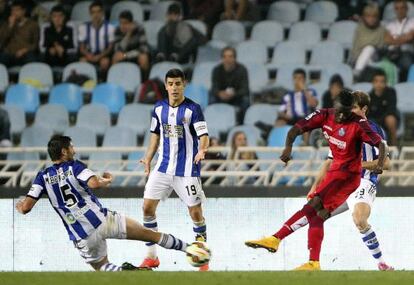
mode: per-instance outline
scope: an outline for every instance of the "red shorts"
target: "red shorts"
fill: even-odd
[[[313,193],[308,197],[313,198],[314,196],[318,196],[321,198],[324,208],[331,212],[344,203],[351,194],[359,187],[361,178],[360,173],[353,173],[338,171],[334,171],[332,172],[328,172],[325,178],[317,187],[314,193]]]

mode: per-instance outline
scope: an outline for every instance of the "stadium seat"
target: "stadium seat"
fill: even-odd
[[[309,4],[306,9],[305,14],[305,20],[314,22],[319,24],[323,29],[327,29],[330,24],[334,23],[338,15],[338,8],[335,2],[328,1],[316,1]]]
[[[101,104],[106,105],[109,110],[111,114],[118,114],[121,109],[126,103],[126,98],[125,93],[122,87],[118,85],[111,83],[101,83],[94,88],[92,94],[92,99],[91,104]]]
[[[394,5],[393,1],[390,1],[390,2],[386,4],[384,9],[383,14],[382,20],[386,22],[389,22],[396,19],[396,13],[395,15]],[[408,12],[407,15],[409,18],[414,17],[414,5],[411,1],[407,1],[408,8]]]
[[[96,136],[94,132],[92,132],[87,128],[76,126],[68,128],[64,131],[64,135],[71,137],[74,145],[76,146],[74,147],[96,147],[97,145],[97,141]]]
[[[295,41],[300,42],[305,45],[305,46],[307,50],[311,50],[313,46],[317,43],[321,41],[321,30],[317,23],[306,21],[301,21],[303,22],[298,22],[292,25],[292,26],[289,33],[289,40],[291,41]]]
[[[165,24],[164,20],[157,21],[155,20],[148,20],[143,23],[148,43],[153,50],[156,50],[158,46],[158,33],[160,30]]]
[[[289,1],[278,1],[276,2],[271,4],[267,15],[267,19],[270,20],[274,20],[280,23],[285,27],[283,28],[288,28],[294,23],[298,22],[300,19],[300,8],[297,3],[296,3]]]
[[[279,127],[274,127],[271,131],[268,138],[268,146],[277,147],[284,147],[286,138],[288,132],[292,126],[283,126]],[[295,146],[299,146],[302,142],[302,138],[301,136],[297,138],[296,139],[293,145]]]
[[[71,16],[71,20],[74,21],[81,22],[85,22],[90,20],[89,9],[89,7],[92,2],[93,1],[81,1],[75,3],[72,9]]]
[[[293,73],[295,69],[300,68],[304,69],[307,73],[307,66],[303,65],[294,65],[288,64],[290,65],[283,65],[279,67],[278,66],[277,73],[276,82],[272,85],[282,87],[286,89],[291,90],[293,89]]]
[[[319,101],[319,106],[323,105],[322,104],[322,97],[324,93],[324,92],[328,90],[329,86],[328,82],[317,82],[313,84],[310,84],[307,88],[315,90],[316,94]]]
[[[141,4],[134,1],[121,1],[114,4],[111,9],[110,17],[110,21],[117,21],[119,17],[120,13],[126,10],[131,12],[133,16],[133,19],[135,22],[142,23],[144,19],[144,13]]]
[[[219,64],[216,62],[202,62],[195,65],[193,72],[191,83],[204,86],[208,90],[210,90],[212,86],[212,75],[213,69]]]
[[[0,64],[0,93],[4,93],[7,88],[9,84],[9,78],[7,68],[2,64]]]
[[[192,27],[198,31],[203,35],[207,37],[208,33],[206,24],[203,21],[199,20],[191,19],[189,20],[185,20],[185,22],[189,23]]]
[[[109,110],[107,106],[102,104],[88,104],[82,106],[78,113],[76,126],[81,127],[87,128],[92,132],[98,135],[103,135],[105,131],[110,125],[110,115]]]
[[[218,48],[210,45],[211,44],[207,44],[203,46],[199,46],[197,50],[196,63],[197,64],[208,62],[213,62],[217,63],[220,61],[221,57],[221,52],[222,48]]]
[[[115,64],[111,66],[108,72],[107,81],[109,83],[113,83],[118,85],[122,87],[125,91],[129,93],[133,93],[140,84],[142,80],[141,76],[141,72],[137,64],[129,62],[121,62]]]
[[[48,64],[40,62],[34,62],[23,65],[19,72],[19,76],[18,81],[20,83],[30,84],[37,87],[40,91],[44,92],[48,92],[53,85],[53,73],[51,68]],[[30,83],[33,82],[33,85]]]
[[[346,87],[351,86],[353,83],[353,74],[352,69],[349,65],[342,63],[343,64],[339,64],[326,66],[322,69],[321,80],[323,82],[329,83],[331,77],[335,74],[339,74],[342,78]]]
[[[258,146],[262,140],[261,137],[261,131],[257,128],[253,126],[249,125],[239,125],[232,128],[231,129],[228,134],[226,144],[227,146],[231,146],[232,144],[233,137],[235,133],[240,131],[245,133],[247,140],[247,146]]]
[[[330,41],[334,41],[339,43],[346,49],[350,49],[352,46],[355,30],[357,26],[357,23],[353,21],[349,20],[343,20],[334,23],[330,26],[328,34],[328,40]]]
[[[10,123],[10,132],[12,135],[21,134],[23,130],[26,126],[26,122],[24,110],[19,106],[13,105],[5,105],[1,107],[6,110],[8,112]]]
[[[148,20],[153,20],[162,21],[164,22],[166,18],[166,14],[168,9],[171,4],[176,3],[180,4],[179,2],[173,1],[163,1],[161,2],[160,2],[152,4],[150,15],[150,19]]]
[[[130,152],[128,155],[128,163],[126,169],[129,171],[144,171],[144,166],[143,164],[139,162],[145,155],[145,152],[141,151],[136,151],[138,152]]]
[[[245,40],[246,35],[245,34],[245,29],[242,23],[238,21],[232,20],[225,20],[218,23],[214,26],[212,36],[212,40],[225,42],[226,43],[230,45],[233,45],[241,42]]]
[[[75,73],[85,75],[87,76],[92,80],[97,81],[97,73],[95,68],[92,64],[85,62],[74,62],[69,64],[64,67],[62,77],[62,81],[65,82],[72,72],[77,72]]]
[[[269,68],[277,68],[281,66],[288,65],[296,66],[297,65],[304,65],[306,61],[306,47],[302,43],[290,41],[286,41],[278,44],[275,48],[271,62],[268,65]]]
[[[272,48],[276,46],[280,42],[284,41],[284,33],[283,28],[281,24],[275,21],[267,20],[256,23],[253,27],[251,34],[251,40],[261,42],[265,44],[267,48]]]
[[[407,78],[407,82],[414,82],[414,64],[412,64],[409,69]]]
[[[119,152],[91,152],[88,162],[88,168],[89,168],[94,171],[104,172],[105,171],[117,171],[122,170],[122,154]],[[112,182],[112,185],[118,185],[116,178],[114,182]]]
[[[78,112],[81,107],[83,103],[83,97],[81,88],[77,85],[70,83],[62,83],[54,86],[51,90],[49,97],[49,104],[62,104],[66,108],[68,112],[73,113]]]
[[[209,98],[208,90],[202,85],[199,85],[192,83],[189,84],[188,83],[184,91],[184,96],[192,100],[200,105],[202,109],[206,108],[208,104]]]
[[[414,113],[414,102],[413,98],[414,90],[414,83],[412,82],[405,82],[403,83],[399,83],[395,85],[394,86],[395,89],[397,94],[397,107],[400,112],[405,113]]]
[[[272,125],[275,123],[277,116],[278,109],[278,105],[265,104],[263,103],[261,104],[255,104],[248,107],[245,114],[244,119],[244,125],[249,125],[253,126],[255,123],[260,121],[267,124]]]
[[[35,117],[34,126],[41,126],[46,128],[50,128],[53,132],[58,133],[64,133],[65,129],[69,127],[69,117],[68,112],[64,106],[59,104],[46,104],[40,106],[36,113]]]
[[[211,104],[207,106],[204,112],[205,118],[209,129],[214,130],[219,133],[227,133],[231,128],[235,126],[236,122],[236,110],[234,106],[228,104],[222,103],[214,103],[216,104]]]
[[[175,62],[164,61],[164,62],[157,63],[152,66],[149,77],[151,79],[158,78],[162,81],[164,82],[164,79],[167,72],[171,69],[176,68],[182,70],[182,66],[179,64]]]
[[[259,63],[267,63],[268,59],[267,54],[267,48],[264,43],[258,41],[254,41],[248,40],[250,41],[244,41],[238,44],[236,48],[237,56],[237,61],[243,64],[250,63],[250,62]]]
[[[258,93],[262,91],[267,85],[269,81],[268,71],[265,65],[263,64],[252,62],[250,62],[245,64],[248,73],[249,87],[251,93]]]
[[[372,90],[372,83],[370,82],[357,82],[359,83],[354,83],[352,86],[352,90],[359,90],[368,93]]]
[[[151,104],[140,104],[135,103],[131,104],[128,104],[123,107],[119,113],[118,118],[117,126],[128,128],[134,135],[143,136],[145,132],[149,130],[151,122],[151,113],[154,106]]]
[[[318,65],[323,66],[340,64],[344,62],[344,52],[343,47],[339,43],[331,41],[323,41],[314,45],[311,52],[310,65]]]
[[[39,91],[33,87],[29,85],[23,84],[17,84],[11,86],[7,89],[5,101],[5,105],[16,105],[20,107],[27,113],[35,113],[40,104]]]
[[[107,128],[104,135],[103,145],[101,146],[106,147],[129,147],[136,146],[137,144],[136,136],[131,132],[129,128],[124,127],[120,126],[112,126],[114,127]]]

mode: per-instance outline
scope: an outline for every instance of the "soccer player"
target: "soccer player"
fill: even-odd
[[[97,198],[90,189],[107,187],[113,180],[111,173],[104,173],[102,177],[97,175],[78,160],[74,159],[75,151],[69,136],[54,135],[48,143],[48,152],[53,165],[38,173],[26,197],[16,204],[17,211],[23,214],[29,213],[43,193],[47,195],[52,206],[60,217],[72,241],[82,257],[97,271],[114,271],[148,269],[136,267],[126,262],[121,266],[114,265],[108,260],[106,239],[121,239],[138,240],[156,243],[165,248],[179,250],[185,252],[188,244],[170,234],[159,233],[146,228],[132,219],[121,214],[103,207]]]
[[[342,213],[351,208],[353,210],[352,217],[357,228],[362,235],[362,239],[364,243],[368,248],[377,263],[379,270],[384,271],[394,270],[386,263],[384,259],[374,230],[368,222],[372,206],[376,196],[378,180],[378,174],[371,172],[376,163],[378,158],[378,149],[364,142],[362,150],[362,164],[361,181],[359,186],[349,197],[344,203],[331,213],[331,217]],[[358,91],[353,93],[355,97],[356,101],[353,112],[365,119],[370,101],[369,95]],[[308,194],[310,200],[317,187],[327,174],[332,163],[333,158],[331,150],[328,155],[328,159],[324,162]],[[368,121],[372,129],[378,133],[384,140],[385,138],[383,131],[378,125],[371,121]],[[296,226],[291,228],[295,231],[308,224],[307,218],[304,216],[300,223],[296,223]],[[389,168],[389,157],[387,156],[384,166],[384,170]]]
[[[387,147],[386,142],[375,132],[371,128],[366,120],[352,112],[355,100],[352,92],[343,89],[337,98],[333,109],[319,109],[294,125],[288,132],[285,147],[280,158],[286,164],[291,158],[292,145],[296,137],[302,133],[317,128],[322,128],[323,133],[328,142],[333,154],[333,161],[327,176],[318,186],[308,203],[285,222],[278,232],[271,236],[258,240],[245,241],[247,246],[255,248],[264,248],[271,252],[276,252],[281,241],[295,231],[293,229],[305,216],[309,222],[308,239],[308,248],[310,252],[309,262],[297,267],[296,270],[320,270],[319,258],[324,232],[324,222],[334,210],[344,203],[348,197],[360,184],[362,142],[379,147],[379,157],[372,169],[373,173],[381,174],[385,162]]]
[[[167,198],[173,189],[182,201],[188,206],[190,216],[193,222],[193,230],[198,241],[205,241],[207,237],[205,220],[202,211],[202,203],[205,199],[200,178],[200,161],[204,159],[209,145],[209,140],[207,126],[200,106],[189,99],[184,97],[185,79],[184,73],[178,69],[170,69],[165,76],[165,87],[168,93],[168,98],[156,103],[152,115],[152,120],[150,130],[152,132],[149,146],[145,156],[141,161],[145,166],[145,172],[149,177],[145,187],[143,208],[144,226],[154,230],[158,229],[156,217],[156,211],[159,201]],[[147,256],[140,266],[158,267],[160,263],[156,251],[155,243],[147,243],[148,249]],[[154,170],[150,172],[150,164],[159,146],[159,156]],[[208,264],[200,268],[201,271],[208,270]]]

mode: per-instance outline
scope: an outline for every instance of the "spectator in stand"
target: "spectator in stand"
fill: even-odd
[[[28,12],[24,1],[14,1],[11,6],[11,12],[7,21],[0,26],[0,45],[1,49],[0,56],[0,62],[9,67],[15,65],[23,65],[26,63],[36,61],[37,57],[37,50],[39,42],[39,28],[37,23],[27,17]]]
[[[240,152],[238,157],[236,157],[236,152],[239,147],[243,147],[248,146],[246,134],[242,131],[238,131],[236,132],[235,132],[232,138],[231,151],[229,158],[232,159],[253,160],[257,159],[257,156],[255,152],[251,151],[246,151]]]
[[[333,108],[333,102],[334,102],[336,98],[344,87],[344,83],[342,77],[338,74],[336,74],[331,77],[329,85],[329,89],[323,94],[322,101],[322,108]]]
[[[203,21],[207,25],[210,35],[214,26],[214,25],[218,23],[220,19],[220,14],[224,11],[224,6],[222,1],[212,0],[187,0],[189,8],[189,18]]]
[[[232,47],[225,47],[221,53],[222,63],[218,65],[213,69],[212,76],[211,103],[227,103],[237,107],[239,112],[238,120],[240,123],[245,110],[248,106],[249,102],[249,91],[248,72],[244,65],[237,62],[237,57],[236,50]]]
[[[190,61],[191,56],[195,56],[198,46],[205,42],[204,36],[189,24],[182,20],[181,9],[180,5],[176,3],[169,5],[167,13],[167,24],[158,32],[158,52],[156,56],[156,61],[162,61],[166,60],[171,61],[176,61],[180,63],[186,63]]]
[[[406,81],[408,70],[413,61],[414,47],[412,43],[413,36],[414,32],[414,18],[408,18],[408,5],[406,0],[394,0],[394,8],[397,18],[393,21],[387,24],[386,29],[391,35],[394,39],[400,39],[401,45],[389,45],[387,48],[387,57],[399,67],[399,82]]]
[[[40,41],[40,45],[44,50],[44,58],[47,63],[52,66],[64,66],[71,62],[76,60],[76,40],[73,27],[68,25],[67,24],[65,12],[62,6],[57,5],[53,7],[50,13],[50,24],[43,29]]]
[[[223,20],[227,20],[246,21],[255,22],[260,19],[260,12],[256,5],[255,5],[248,0],[224,0],[225,4],[225,10],[221,17]]]
[[[112,64],[114,64],[123,61],[128,61],[136,63],[140,66],[144,80],[148,78],[150,66],[149,48],[144,28],[133,20],[133,14],[129,11],[123,11],[119,16],[119,26],[115,32],[114,54],[112,58]]]
[[[368,114],[368,119],[372,120],[378,124],[386,130],[388,138],[389,138],[388,142],[390,145],[397,146],[397,131],[399,120],[399,113],[397,109],[397,102],[396,93],[395,89],[386,85],[386,76],[385,72],[381,70],[377,70],[373,77],[373,88],[369,93],[371,101],[370,106],[370,111]]]
[[[105,20],[103,3],[100,1],[93,1],[89,7],[89,12],[91,17],[91,21],[87,22],[79,28],[79,37],[81,61],[86,61],[95,65],[98,65],[101,79],[106,77],[106,73],[110,66],[113,48],[114,34],[114,28],[110,23]]]
[[[408,39],[405,37],[401,37],[393,38],[389,32],[381,25],[379,15],[380,17],[379,7],[375,4],[367,4],[364,8],[360,23],[358,25],[354,35],[353,44],[350,55],[350,59],[351,63],[354,67],[354,73],[356,78],[360,77],[362,72],[365,68],[367,66],[378,58],[378,51],[383,50],[386,45],[390,45],[399,46]]]
[[[10,125],[10,121],[9,116],[7,111],[0,107],[0,147],[8,147],[12,146],[11,142]]]

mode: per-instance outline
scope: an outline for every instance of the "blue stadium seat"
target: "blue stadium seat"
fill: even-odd
[[[236,122],[236,111],[234,106],[224,103],[214,103],[216,104],[211,104],[207,106],[204,112],[205,118],[209,129],[214,130],[219,133],[227,133],[231,128],[235,126]]]
[[[40,91],[44,92],[48,92],[53,85],[53,73],[51,68],[48,64],[40,62],[34,62],[23,65],[19,72],[19,76],[18,83],[29,83],[29,81],[35,80],[39,82],[41,85]]]
[[[184,91],[184,96],[192,100],[200,105],[202,109],[204,109],[208,106],[209,96],[208,91],[204,86],[191,83],[189,85],[188,83]]]
[[[208,90],[210,90],[212,86],[212,75],[213,69],[219,64],[216,62],[202,62],[195,65],[193,72],[191,83],[204,86]]]
[[[358,90],[362,91],[366,93],[369,93],[372,89],[373,87],[371,82],[357,82],[359,83],[355,83],[351,86],[352,90]]]
[[[403,83],[399,83],[395,85],[394,86],[395,89],[397,94],[397,107],[400,112],[405,113],[414,113],[414,101],[412,97],[414,93],[414,83],[412,82],[405,82]]]
[[[329,87],[329,83],[328,82],[324,82],[320,81],[309,85],[308,87],[316,91],[317,97],[319,101],[319,105],[317,106],[321,107],[322,105],[322,97],[325,91],[327,91]]]
[[[287,41],[280,43],[275,47],[271,63],[267,64],[269,68],[277,68],[281,66],[288,65],[296,66],[297,65],[304,65],[306,60],[306,46],[299,42]]]
[[[247,145],[250,146],[257,146],[262,141],[261,136],[261,131],[255,127],[250,125],[239,125],[234,127],[228,132],[227,138],[226,145],[231,147],[232,143],[233,137],[235,133],[240,131],[245,133],[247,140]]]
[[[251,93],[258,93],[262,91],[267,85],[269,81],[269,77],[267,69],[265,65],[263,64],[252,62],[250,62],[245,64],[248,73],[249,87]]]
[[[168,8],[171,4],[176,3],[180,4],[179,2],[173,1],[164,1],[160,2],[152,4],[150,15],[150,20],[164,21],[166,17],[166,15]]]
[[[265,44],[267,48],[272,48],[276,46],[280,42],[284,41],[284,35],[283,26],[279,23],[275,21],[266,20],[262,21],[256,23],[253,27],[251,34],[251,40],[261,42]]]
[[[92,169],[94,171],[104,172],[105,171],[117,171],[122,170],[122,164],[121,162],[122,158],[122,154],[119,152],[92,152],[89,157],[88,164],[88,168]],[[111,184],[113,185],[117,185],[116,181]]]
[[[102,104],[107,106],[111,114],[118,114],[121,109],[126,103],[125,93],[122,87],[118,85],[111,83],[101,83],[94,88],[92,94],[92,99],[91,104]]]
[[[35,117],[34,126],[41,126],[46,128],[50,128],[53,132],[58,133],[64,133],[65,129],[69,127],[69,117],[68,112],[64,106],[60,104],[47,104],[45,105],[41,105],[37,111]]]
[[[20,106],[14,105],[5,105],[1,107],[3,108],[8,112],[10,123],[10,130],[11,134],[21,134],[23,130],[26,126],[25,112],[24,111]]]
[[[352,68],[348,65],[344,63],[341,64],[329,65],[324,67],[321,74],[321,81],[327,83],[329,83],[331,77],[335,74],[339,74],[342,78],[346,87],[351,86],[353,83],[353,75]]]
[[[115,126],[106,129],[103,142],[103,147],[129,147],[136,146],[137,144],[136,136],[131,132],[129,128],[119,126]]]
[[[138,152],[130,152],[128,155],[128,163],[126,169],[129,171],[144,171],[144,166],[143,164],[139,162],[145,155],[145,152],[141,151],[136,151]]]
[[[221,52],[222,48],[215,47],[211,45],[209,45],[213,42],[210,41],[209,44],[204,45],[203,46],[199,46],[197,50],[196,63],[197,64],[208,62],[213,62],[217,63],[220,61],[221,57]]]
[[[191,25],[191,26],[202,34],[202,35],[207,36],[208,32],[207,30],[207,26],[204,22],[200,20],[191,19],[189,20],[185,20],[185,22],[186,22]]]
[[[0,64],[0,93],[3,93],[7,88],[9,84],[9,78],[7,68],[2,64]]]
[[[75,3],[72,9],[71,16],[71,20],[74,21],[81,22],[85,22],[90,20],[89,9],[89,7],[92,2],[93,1],[81,1]]]
[[[76,126],[69,128],[65,130],[64,135],[71,137],[74,145],[76,146],[74,147],[96,147],[97,145],[96,133],[90,131],[90,129],[82,127]]]
[[[244,119],[244,125],[249,125],[253,126],[255,123],[260,121],[267,124],[272,125],[274,124],[277,118],[278,106],[279,105],[274,105],[262,103],[260,104],[255,104],[248,107],[245,114]]]
[[[123,107],[118,115],[118,119],[117,126],[128,128],[134,135],[143,136],[145,132],[149,130],[151,122],[151,113],[154,106],[151,104],[140,104],[134,103],[132,104],[128,104]]]
[[[159,78],[163,83],[166,74],[170,69],[175,68],[182,70],[182,66],[179,64],[175,62],[164,61],[164,62],[157,63],[152,66],[149,77],[150,79]]]
[[[161,28],[165,25],[164,20],[148,20],[143,23],[148,43],[153,50],[156,50],[158,46],[158,33]]]
[[[218,41],[222,41],[226,43],[231,45],[239,43],[245,40],[246,36],[245,31],[245,29],[242,23],[238,21],[230,20],[225,20],[218,23],[214,26],[212,36],[212,40]]]
[[[358,24],[354,21],[348,20],[343,20],[334,23],[330,26],[328,34],[328,40],[331,41],[335,41],[341,44],[346,49],[350,49],[352,46],[355,30]]]
[[[27,113],[35,113],[40,104],[39,91],[33,87],[29,85],[23,84],[17,84],[11,86],[7,89],[5,101],[5,105],[16,105],[20,107]]]
[[[97,81],[97,75],[96,68],[91,64],[87,62],[74,62],[65,66],[63,72],[62,77],[62,81],[65,82],[72,72],[77,72],[75,73],[85,75],[87,76],[92,80]]]
[[[319,24],[322,28],[327,29],[330,24],[334,23],[338,15],[338,8],[335,2],[328,1],[316,1],[309,4],[306,9],[305,14],[305,20],[315,22]]]
[[[290,1],[278,1],[276,2],[271,4],[267,15],[267,19],[270,20],[274,20],[280,23],[285,27],[283,28],[288,28],[294,23],[298,22],[300,19],[300,8],[298,4]]]
[[[307,73],[307,66],[303,65],[294,65],[288,64],[290,65],[283,65],[279,67],[278,66],[277,73],[276,82],[273,84],[276,86],[282,87],[286,89],[291,90],[293,89],[293,73],[295,69],[300,68],[304,69]]]
[[[412,64],[409,69],[407,78],[407,82],[414,82],[414,64]]]
[[[286,138],[288,132],[292,126],[283,126],[279,127],[274,127],[271,131],[268,138],[268,146],[277,147],[284,147]],[[295,146],[299,146],[302,142],[302,138],[301,136],[297,138],[296,139],[293,145]]]
[[[321,30],[317,23],[307,21],[304,21],[300,22],[294,23],[290,30],[289,35],[289,40],[291,41],[295,41],[300,42],[305,45],[305,46],[307,50],[311,50],[313,46],[317,43],[321,41]]]
[[[238,62],[242,63],[244,64],[253,62],[256,63],[266,63],[268,60],[267,52],[267,48],[265,44],[261,42],[249,40],[250,41],[245,41],[238,44],[236,48]]]
[[[323,41],[314,45],[311,52],[310,65],[318,65],[323,66],[340,64],[344,62],[344,52],[343,47],[339,43],[331,41]]]
[[[135,92],[137,87],[139,86],[142,80],[141,76],[141,72],[137,64],[129,62],[121,62],[111,66],[108,72],[107,81],[109,83],[113,83],[118,85],[122,87],[126,92],[131,93]]]
[[[54,86],[51,90],[49,97],[49,104],[62,104],[66,108],[68,112],[73,113],[78,112],[81,107],[83,103],[83,97],[81,88],[77,85],[69,83],[62,83]]]
[[[107,106],[102,104],[88,104],[82,106],[78,113],[76,126],[81,127],[87,128],[92,132],[98,135],[103,135],[105,131],[110,125],[110,115],[109,110]]]
[[[141,4],[134,1],[121,1],[114,4],[111,9],[110,17],[110,21],[117,21],[121,12],[126,10],[131,12],[133,16],[133,20],[139,23],[142,23],[144,19],[144,13]]]

